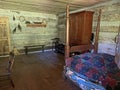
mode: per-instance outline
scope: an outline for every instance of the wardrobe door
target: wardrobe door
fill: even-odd
[[[76,37],[76,41],[78,45],[81,45],[82,39],[83,30],[84,22],[84,16],[80,13],[78,13],[77,16],[77,21],[76,19],[77,25],[77,26],[76,30],[77,28],[76,32],[77,30],[76,34],[77,32]]]
[[[76,33],[77,35],[76,31],[76,27],[77,29],[76,24],[77,24],[76,19],[76,15],[75,14],[71,14],[70,17],[70,21],[69,34],[69,41],[70,45],[75,45],[76,44],[75,40],[76,42],[75,38],[76,40]]]
[[[79,45],[84,45],[92,43],[90,42],[92,30],[93,12],[89,11],[83,11],[81,12],[75,13],[70,15],[70,26],[69,31],[70,29],[69,34],[69,41],[70,45],[74,46]]]
[[[91,37],[92,33],[91,35],[92,31],[92,27],[93,17],[93,12],[89,11],[85,11],[81,13],[83,17],[83,18],[82,22],[83,20],[82,25],[83,25],[81,29],[82,29],[81,43],[82,45],[91,44],[91,39],[90,41]]]

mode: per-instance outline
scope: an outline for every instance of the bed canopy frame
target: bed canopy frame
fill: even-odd
[[[68,4],[66,7],[66,36],[65,49],[65,59],[69,58],[70,56],[70,52],[80,51],[84,51],[94,49],[94,53],[97,53],[98,49],[98,41],[99,37],[100,25],[101,13],[101,9],[99,10],[99,14],[97,22],[96,32],[94,45],[92,44],[88,45],[84,45],[74,46],[70,47],[69,42],[69,10],[70,6]]]

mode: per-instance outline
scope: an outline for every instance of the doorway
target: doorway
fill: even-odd
[[[10,30],[9,26],[8,19],[7,17],[0,17],[0,56],[7,55],[10,51]]]

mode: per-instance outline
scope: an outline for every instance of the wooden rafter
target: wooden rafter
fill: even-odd
[[[62,4],[66,4],[64,5],[69,4],[71,4],[68,6],[79,7],[79,9],[82,5],[83,6],[85,5],[75,4],[77,3],[72,3],[68,1],[69,2],[64,1],[54,0],[52,1],[60,3]]]

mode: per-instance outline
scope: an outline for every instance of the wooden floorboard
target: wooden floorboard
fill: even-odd
[[[63,66],[65,65],[65,61],[63,55],[54,53],[54,52],[49,51],[42,53],[42,52],[34,54],[22,55],[16,56],[13,68],[13,73],[12,75],[15,86],[15,88],[14,89],[10,87],[4,88],[3,90],[80,90],[79,88],[75,86],[72,82],[69,82],[69,80],[64,80],[62,72],[63,70]],[[0,64],[7,60],[7,58],[0,58]],[[1,90],[3,89],[0,89]]]

